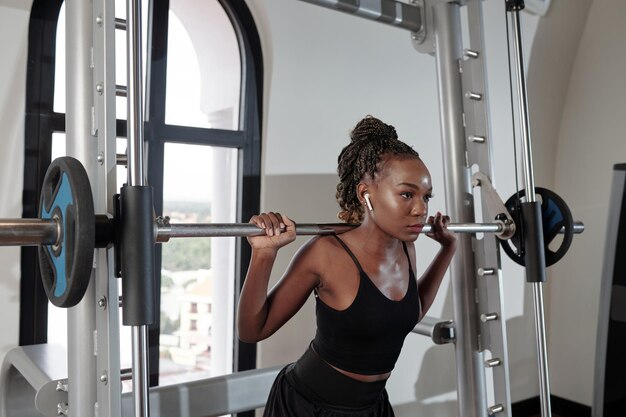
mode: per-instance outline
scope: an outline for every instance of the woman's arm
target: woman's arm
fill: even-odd
[[[449,266],[456,249],[457,242],[455,234],[447,230],[447,225],[450,219],[438,212],[436,216],[429,219],[429,223],[433,223],[433,231],[427,235],[440,243],[441,247],[439,251],[427,269],[418,281],[418,285],[421,304],[421,309],[420,320],[424,317],[434,300],[444,276]]]
[[[303,246],[294,257],[289,267],[282,278],[268,293],[268,284],[271,273],[279,248],[295,240],[295,224],[285,216],[273,213],[252,217],[251,222],[266,230],[266,236],[248,238],[252,248],[252,255],[247,275],[240,296],[238,308],[238,326],[239,338],[243,341],[252,343],[265,339],[275,332],[299,310],[319,281],[311,258],[315,256],[311,241]],[[286,228],[286,232],[280,232],[281,225]]]

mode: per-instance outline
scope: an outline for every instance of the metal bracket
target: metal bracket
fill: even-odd
[[[489,216],[497,223],[501,223],[503,225],[502,232],[496,234],[497,237],[503,240],[509,239],[515,234],[516,226],[510,214],[506,208],[502,200],[486,175],[481,172],[476,172],[472,177],[472,186],[476,187],[480,186],[483,193],[483,198],[486,204],[486,208]]]
[[[435,54],[434,35],[434,27],[433,14],[431,0],[410,0],[410,3],[420,9],[422,13],[422,18],[420,30],[411,32],[411,37],[413,46],[418,52],[433,55]]]
[[[412,31],[411,36],[413,45],[416,50],[421,53],[424,53],[435,56],[435,48],[434,39],[435,29],[433,17],[433,7],[439,3],[455,3],[461,6],[465,6],[468,0],[409,0],[409,4],[410,4],[419,8],[421,15],[420,27],[418,31]]]
[[[13,348],[6,355],[0,369],[0,386],[4,387],[4,392],[0,391],[0,415],[9,415],[11,408],[16,406],[24,407],[25,413],[20,415],[31,415],[58,416],[60,404],[65,411],[68,401],[68,392],[67,369],[65,349],[57,345],[40,344]]]
[[[430,337],[434,343],[439,345],[443,344],[452,343],[456,341],[455,323],[451,320],[443,321],[433,317],[426,316],[416,325],[412,332]]]
[[[60,415],[69,416],[69,407],[67,403],[66,403],[61,402],[57,404],[57,415]]]
[[[443,344],[452,343],[456,341],[456,334],[454,322],[452,320],[437,323],[433,331],[432,339],[435,344]]]

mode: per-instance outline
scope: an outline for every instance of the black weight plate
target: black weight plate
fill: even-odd
[[[562,198],[552,191],[541,187],[536,187],[535,190],[537,195],[541,196],[541,208],[544,239],[546,266],[550,266],[559,261],[567,252],[572,242],[574,231],[574,224],[572,216],[568,206]],[[525,265],[525,254],[523,246],[522,233],[523,228],[519,200],[525,196],[525,190],[521,190],[519,193],[512,196],[506,201],[505,206],[518,226],[515,234],[511,239],[500,241],[505,252],[512,260],[521,265]],[[549,246],[562,228],[564,229],[563,238],[560,245],[556,250],[552,250]]]
[[[49,166],[44,179],[39,208],[39,218],[44,219],[58,219],[60,227],[60,238],[58,244],[38,247],[39,262],[44,288],[50,301],[58,307],[72,307],[82,299],[89,283],[92,269],[95,244],[95,217],[92,193],[88,176],[82,164],[72,157],[62,157],[54,160]]]

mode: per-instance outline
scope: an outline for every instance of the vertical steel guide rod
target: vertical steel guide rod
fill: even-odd
[[[527,93],[523,60],[519,8],[514,8],[510,11],[512,16],[513,28],[514,53],[517,76],[518,103],[520,112],[523,149],[523,162],[526,191],[526,198],[528,202],[536,202],[535,186],[529,123]],[[541,410],[543,417],[551,417],[549,373],[547,351],[543,293],[542,282],[532,282],[537,344]]]
[[[127,163],[128,173],[128,186],[145,186],[143,160],[143,109],[142,102],[141,31],[141,0],[127,0],[127,80],[128,84],[127,89],[128,159]],[[148,332],[147,324],[146,325],[132,326],[132,358],[133,368],[132,373],[133,387],[134,413],[135,417],[149,417],[148,368],[148,350],[147,346]]]

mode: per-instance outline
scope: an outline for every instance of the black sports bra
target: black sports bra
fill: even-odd
[[[407,291],[403,298],[397,301],[389,299],[380,291],[363,270],[356,257],[339,237],[333,235],[351,257],[358,269],[360,276],[359,286],[355,299],[349,307],[340,311],[328,306],[316,295],[317,332],[312,344],[315,351],[329,364],[346,371],[367,375],[383,374],[391,371],[395,365],[406,337],[419,321],[420,303],[415,275],[412,268],[406,245],[403,241],[403,247],[409,263],[409,283]]]

